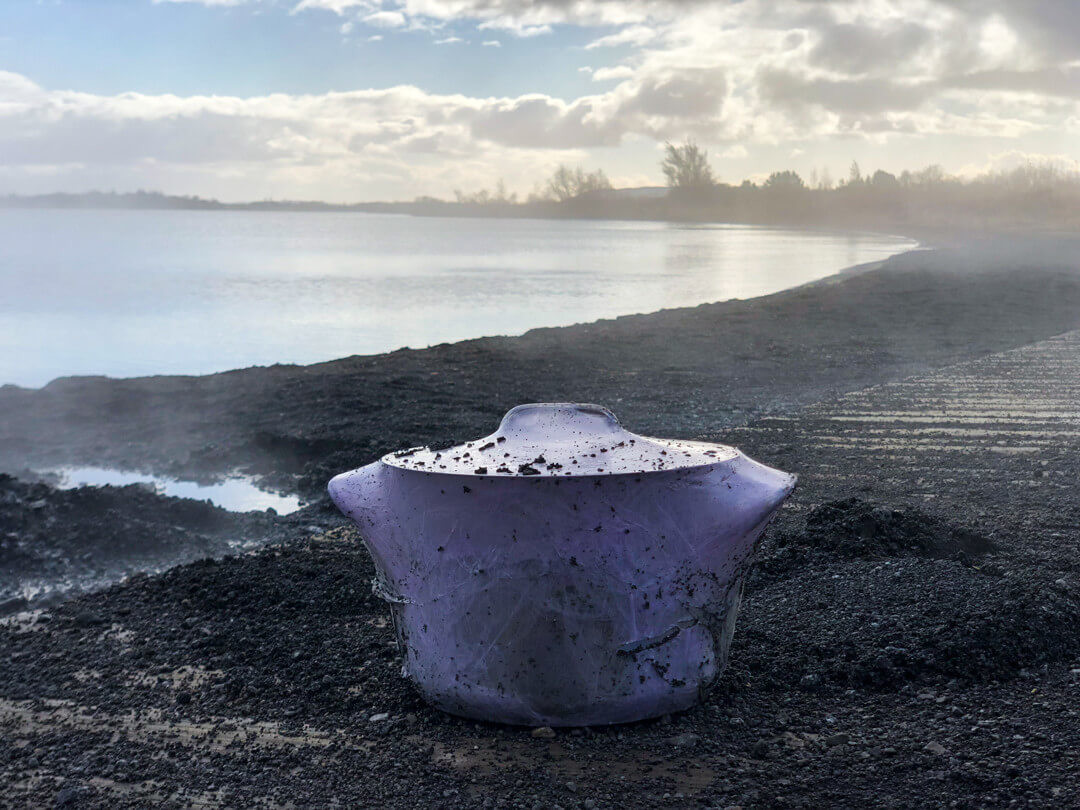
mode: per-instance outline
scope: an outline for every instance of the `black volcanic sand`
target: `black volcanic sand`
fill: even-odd
[[[325,515],[303,512],[281,519],[272,512],[233,513],[201,501],[161,496],[145,485],[111,486],[58,490],[42,482],[28,483],[0,472],[0,617],[24,609],[46,607],[64,598],[115,581],[127,575],[226,554],[305,532],[318,532],[324,528]]]
[[[387,613],[367,585],[373,569],[354,532],[317,503],[294,521],[262,515],[278,542],[251,554],[193,563],[8,620],[0,630],[0,767],[8,806],[179,806],[564,807],[1064,807],[1080,805],[1080,600],[1077,499],[1064,489],[1050,500],[1026,484],[1031,460],[970,452],[988,472],[959,482],[943,462],[909,475],[878,453],[811,444],[799,407],[812,399],[1037,340],[1080,326],[1079,276],[1032,262],[1010,273],[993,264],[974,277],[959,257],[921,254],[890,262],[881,270],[762,299],[500,339],[328,364],[156,381],[67,381],[37,393],[7,390],[0,399],[5,441],[45,423],[58,433],[39,450],[44,458],[68,441],[77,453],[107,449],[121,418],[105,407],[130,398],[131,442],[104,455],[114,461],[163,463],[169,452],[186,452],[179,465],[214,473],[234,464],[291,464],[292,484],[314,494],[318,477],[427,438],[475,438],[507,407],[527,399],[590,398],[612,406],[632,430],[713,438],[724,418],[731,427],[720,435],[763,459],[802,473],[800,488],[772,527],[749,583],[728,670],[699,707],[660,721],[535,735],[526,729],[458,720],[426,707],[403,678]],[[1055,475],[1074,481],[1080,472],[1078,440],[1056,457]],[[153,515],[172,507],[126,489],[111,494]],[[151,437],[156,413],[176,426],[158,451]],[[797,414],[773,431],[758,430],[757,413]],[[1047,537],[1050,506],[1062,529]],[[33,414],[14,410],[15,402],[34,403]]]

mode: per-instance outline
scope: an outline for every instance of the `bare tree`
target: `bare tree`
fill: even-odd
[[[475,192],[467,193],[457,189],[453,190],[458,204],[482,205],[511,205],[517,203],[517,194],[508,192],[504,180],[500,177],[494,190],[481,189]]]
[[[517,200],[517,193],[508,192],[504,181],[501,177],[497,183],[491,202],[502,204],[516,204]]]
[[[693,188],[697,189],[715,186],[715,181],[708,160],[708,153],[688,138],[681,146],[667,142],[665,146],[665,156],[661,166],[670,188]]]
[[[590,173],[579,167],[572,169],[564,164],[560,164],[548,181],[542,194],[542,198],[562,202],[592,191],[611,189],[611,184],[603,171],[599,170]]]

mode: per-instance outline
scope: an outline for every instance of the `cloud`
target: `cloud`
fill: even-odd
[[[384,28],[400,28],[406,25],[406,16],[400,12],[394,11],[378,11],[363,17],[363,22],[375,27]]]
[[[839,23],[823,27],[815,44],[809,54],[809,63],[847,74],[864,74],[886,69],[896,70],[897,65],[916,59],[933,42],[933,33],[926,27],[920,24],[903,20],[889,20],[879,24],[855,23]]]
[[[42,96],[44,92],[39,86],[24,76],[12,72],[0,71],[0,105],[12,105],[33,100]]]
[[[313,175],[344,177],[385,166],[404,166],[419,153],[440,164],[434,173],[459,178],[451,163],[473,164],[502,157],[508,168],[541,165],[564,152],[594,144],[618,142],[620,129],[597,112],[591,99],[569,104],[544,95],[483,99],[457,95],[430,94],[411,86],[315,95],[276,94],[258,97],[153,95],[129,93],[107,96],[69,91],[46,91],[18,74],[0,73],[0,166],[7,176],[66,172],[73,178],[107,170],[112,177],[143,176],[138,185],[155,185],[150,178],[186,172],[189,177],[213,175],[243,178]],[[438,187],[417,188],[415,193],[450,190]],[[476,175],[485,183],[491,167]]]
[[[259,0],[153,0],[154,4],[163,4],[167,3],[178,4],[184,3],[197,4],[213,7],[225,7],[245,5],[249,3],[259,2]]]
[[[605,114],[601,99],[586,97],[569,104],[557,99],[537,93],[511,99],[499,99],[472,110],[461,119],[468,120],[470,134],[478,140],[491,141],[509,146],[536,149],[568,149],[616,145],[625,131],[617,121]]]
[[[479,30],[486,30],[490,29],[501,30],[507,30],[515,36],[519,38],[528,38],[552,33],[553,30],[550,25],[544,24],[531,25],[527,24],[518,24],[513,22],[500,19],[496,19],[483,22],[477,26]]]
[[[647,74],[621,86],[624,91],[619,108],[620,117],[651,123],[640,123],[637,128],[644,130],[652,130],[657,134],[668,134],[673,125],[713,128],[717,126],[728,90],[725,68],[698,68],[694,67]]]
[[[629,78],[635,76],[635,71],[630,66],[620,65],[622,66],[603,67],[592,71],[594,81],[600,81],[619,80]]]
[[[505,30],[520,36],[533,36],[550,33],[555,24],[619,26],[645,21],[654,17],[669,18],[682,6],[695,6],[708,0],[628,0],[624,3],[613,0],[477,0],[386,0],[382,4],[366,0],[301,0],[294,8],[294,12],[321,10],[344,14],[354,9],[382,8],[403,13],[408,19],[424,26],[455,21],[473,21],[483,28]]]
[[[46,91],[17,74],[0,73],[0,172],[12,190],[41,190],[43,181],[69,188],[94,187],[106,182],[109,187],[165,187],[180,193],[219,194],[233,198],[259,195],[259,190],[286,187],[292,192],[339,199],[407,196],[423,193],[449,194],[453,188],[487,183],[495,166],[510,180],[525,188],[553,161],[580,159],[583,144],[604,142],[603,121],[590,121],[591,104],[570,105],[546,96],[486,99],[426,93],[412,86],[315,95],[275,94],[257,97],[152,95],[129,93],[107,96],[67,91]]]
[[[625,45],[641,46],[656,38],[657,32],[652,28],[641,25],[636,25],[624,28],[616,33],[596,39],[585,46],[586,50]]]
[[[259,175],[313,184],[318,178],[377,177],[406,191],[427,182],[417,193],[440,193],[475,169],[476,185],[486,183],[495,164],[508,177],[602,149],[629,176],[631,156],[644,154],[650,142],[694,137],[715,154],[750,161],[802,149],[807,157],[854,143],[884,145],[911,165],[936,160],[945,143],[966,162],[970,145],[978,142],[978,153],[1052,152],[1080,132],[1080,3],[1021,0],[626,0],[279,0],[293,14],[340,14],[336,22],[392,30],[426,28],[435,44],[452,45],[470,25],[486,34],[468,39],[488,47],[521,48],[518,36],[561,35],[563,26],[588,27],[591,68],[560,65],[561,71],[591,73],[596,91],[565,99],[541,92],[494,98],[399,87],[307,96],[278,94],[247,98],[124,94],[105,96],[44,89],[18,74],[0,73],[0,164],[6,177],[89,172],[96,166],[136,175],[218,177]],[[603,64],[604,48],[630,48],[619,64]],[[528,89],[544,90],[544,71],[525,76]]]
[[[904,27],[904,21],[937,23],[948,19],[962,21],[969,37],[989,19],[1000,18],[1004,31],[1011,32],[1037,50],[1052,55],[1076,54],[1080,41],[1080,4],[1067,0],[746,0],[718,3],[711,0],[381,0],[289,0],[295,12],[323,10],[341,15],[356,9],[370,11],[383,10],[400,12],[410,19],[441,22],[469,20],[509,30],[558,25],[597,26],[624,26],[666,24],[697,15],[702,10],[718,8],[744,20],[754,17],[756,22],[772,20],[778,28],[822,30],[830,25]],[[214,6],[231,6],[265,3],[271,0],[153,0],[159,2],[183,2]],[[843,29],[834,33],[843,38]]]
[[[293,9],[293,13],[310,10],[325,10],[341,15],[354,8],[370,9],[376,5],[368,0],[301,0]]]
[[[1072,99],[1080,99],[1080,65],[1073,64],[1035,70],[994,70],[973,72],[946,79],[943,83],[948,88],[982,91],[996,91],[1002,93],[1017,93],[1048,97],[1058,97]]]
[[[775,68],[762,70],[757,77],[757,85],[760,97],[771,105],[794,110],[814,106],[843,115],[873,114],[889,110],[913,110],[925,103],[935,90],[933,85],[921,82],[907,82],[881,78],[865,79],[848,78],[832,79],[821,77],[808,79],[803,73]]]

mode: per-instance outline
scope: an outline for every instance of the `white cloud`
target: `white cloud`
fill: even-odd
[[[163,4],[168,3],[177,4],[184,3],[197,4],[214,7],[221,7],[238,6],[261,1],[259,0],[153,0],[154,4]]]
[[[596,39],[585,46],[586,50],[608,47],[616,47],[622,45],[642,46],[656,38],[657,34],[655,29],[642,25],[628,26],[613,34]]]
[[[1053,152],[1070,148],[1062,139],[1080,134],[1080,4],[1035,0],[763,0],[721,3],[699,0],[282,0],[295,13],[329,12],[385,29],[430,29],[435,45],[462,41],[444,33],[469,26],[506,35],[480,41],[485,47],[521,47],[515,37],[550,33],[555,25],[604,26],[609,33],[589,42],[590,59],[609,47],[630,46],[634,52],[623,64],[575,68],[597,81],[596,92],[565,100],[542,92],[499,98],[427,93],[413,86],[309,96],[271,95],[251,98],[121,95],[107,96],[44,90],[20,75],[0,73],[0,166],[7,177],[75,176],[105,166],[134,176],[153,165],[161,177],[255,177],[261,173],[302,183],[330,182],[335,177],[376,177],[399,193],[445,193],[450,178],[461,186],[486,184],[494,164],[508,177],[561,160],[600,154],[633,175],[627,156],[644,154],[639,143],[693,137],[720,156],[747,161],[747,170],[775,169],[757,164],[783,154],[819,164],[822,154],[887,144],[889,157],[910,166],[942,160],[938,154],[961,155],[954,166],[977,154]],[[542,91],[543,70],[527,80]]]
[[[629,78],[635,76],[635,71],[630,66],[620,65],[622,66],[605,67],[599,68],[593,71],[593,80],[598,81],[619,80]]]
[[[27,78],[19,74],[0,70],[0,105],[6,104],[11,105],[29,101],[42,96],[44,92],[39,86]]]
[[[383,40],[383,35],[372,35],[367,38],[369,42],[378,42]]]
[[[380,3],[369,0],[302,0],[294,8],[294,12],[319,9],[341,14],[357,8],[365,9],[380,8],[399,11],[411,19],[424,24],[471,20],[485,28],[508,30],[520,36],[533,36],[552,32],[551,26],[557,24],[618,26],[650,19],[655,15],[668,19],[682,3],[677,0],[628,0],[622,3],[611,0],[491,0],[386,0]],[[689,0],[690,5],[696,5],[698,0]]]
[[[378,5],[368,0],[302,0],[293,9],[294,13],[308,10],[319,9],[329,11],[341,15],[350,10],[356,8],[371,9]]]
[[[400,28],[406,25],[406,16],[400,12],[394,11],[378,11],[363,17],[363,21],[369,25],[381,28]]]
[[[513,21],[504,19],[495,19],[482,22],[477,26],[479,30],[506,30],[521,39],[553,33],[550,25],[544,24],[537,25],[519,24]]]
[[[544,95],[488,99],[426,93],[412,86],[301,96],[278,94],[256,97],[151,95],[132,93],[106,96],[68,91],[45,91],[17,74],[0,73],[0,169],[12,188],[42,188],[31,183],[64,178],[66,187],[92,186],[104,176],[117,188],[127,178],[133,187],[161,187],[168,181],[170,190],[210,193],[249,197],[268,184],[292,183],[296,194],[310,186],[316,196],[358,198],[449,192],[454,186],[486,184],[493,166],[526,187],[551,159],[580,159],[582,146],[617,139],[618,133],[586,102],[571,105]],[[377,177],[382,186],[352,186],[350,178]]]

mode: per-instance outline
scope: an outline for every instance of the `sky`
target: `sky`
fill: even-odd
[[[1,0],[0,5],[0,193],[143,189],[226,199],[402,200],[493,187],[501,178],[511,190],[527,195],[560,164],[604,169],[616,186],[660,185],[663,143],[691,138],[708,150],[717,178],[735,183],[791,168],[806,177],[844,177],[851,162],[895,172],[940,163],[948,173],[967,175],[1036,161],[1080,168],[1080,2],[1065,0],[351,0]]]

